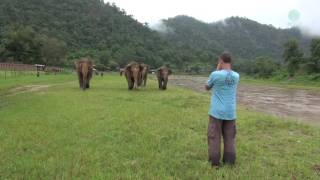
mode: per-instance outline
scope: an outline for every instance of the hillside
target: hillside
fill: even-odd
[[[292,38],[296,39],[301,43],[303,48],[307,48],[309,40],[304,38],[297,29],[277,29],[271,26],[263,25],[248,19],[234,17],[227,19],[223,22],[209,23],[204,23],[193,18],[185,16],[178,16],[164,21],[165,26],[170,29],[170,33],[159,33],[151,29],[145,24],[140,23],[114,4],[105,3],[101,0],[1,0],[0,5],[0,61],[5,61],[29,63],[40,63],[52,65],[69,66],[73,65],[73,60],[83,56],[90,56],[99,64],[116,69],[133,60],[145,62],[155,68],[168,62],[175,69],[188,70],[193,69],[198,70],[202,68],[211,69],[219,54],[224,50],[230,50],[237,57],[241,59],[252,59],[258,56],[269,56],[277,59],[281,58],[283,43]]]
[[[279,59],[281,58],[283,49],[283,44],[290,39],[296,39],[301,43],[301,47],[306,50],[309,45],[310,39],[303,36],[299,30],[294,28],[290,29],[278,29],[270,25],[264,25],[249,19],[237,17],[228,18],[222,21],[211,23],[205,23],[188,16],[177,16],[163,21],[165,27],[171,30],[167,33],[162,33],[164,37],[172,43],[179,46],[188,46],[197,49],[211,50],[218,53],[226,49],[230,51],[239,58],[254,58],[258,56],[268,56]]]
[[[105,61],[113,61],[120,65],[124,64],[131,60],[143,59],[148,63],[156,65],[162,63],[163,52],[165,48],[169,47],[157,34],[144,25],[136,21],[123,10],[112,4],[106,4],[101,0],[26,0],[22,1],[18,0],[2,0],[0,3],[0,31],[2,35],[11,28],[18,26],[21,30],[30,27],[37,33],[43,34],[51,38],[55,38],[66,43],[68,50],[68,58],[73,59],[80,56],[89,55],[99,58],[100,51],[104,56]]]

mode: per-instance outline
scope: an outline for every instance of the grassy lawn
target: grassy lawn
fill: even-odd
[[[192,91],[170,86],[167,91],[158,91],[156,83],[151,81],[147,88],[143,88],[137,91],[128,91],[125,78],[117,75],[106,75],[102,78],[97,76],[92,80],[91,89],[84,92],[79,90],[75,75],[48,75],[39,78],[28,76],[18,78],[13,81],[4,80],[0,79],[0,133],[0,179],[223,179],[320,179],[320,129],[291,121],[283,120],[259,113],[248,111],[240,107],[238,111],[237,154],[237,162],[235,167],[224,166],[218,170],[212,169],[207,160],[207,143],[206,134],[208,118],[207,113],[209,102],[208,95],[200,94]],[[9,89],[18,85],[36,84],[49,85],[49,87],[39,91],[19,93],[11,96]]]
[[[303,89],[316,91],[320,92],[320,82],[319,78],[314,80],[315,76],[309,75],[311,76],[297,76],[291,79],[277,77],[268,79],[255,78],[245,75],[241,75],[241,82],[243,83],[257,85],[267,85],[279,87],[295,89]]]
[[[74,77],[69,75],[69,74],[58,75],[54,75],[50,74],[51,75],[46,75],[42,72],[41,71],[40,77],[36,77],[36,72],[30,72],[21,74],[18,72],[16,76],[12,73],[7,71],[7,75],[5,79],[4,71],[0,71],[0,95],[6,91],[7,89],[19,86],[31,84],[44,84],[65,83],[68,81],[74,81],[75,79]]]

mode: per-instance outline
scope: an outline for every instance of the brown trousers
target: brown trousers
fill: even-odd
[[[221,147],[220,149],[221,141],[221,134],[223,137],[224,144],[223,163],[229,164],[233,164],[235,163],[236,155],[235,140],[236,132],[236,124],[235,120],[220,120],[213,117],[209,116],[208,135],[208,147],[209,161],[211,162],[212,166],[219,166],[220,164],[220,153]]]

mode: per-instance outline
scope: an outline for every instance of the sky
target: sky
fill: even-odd
[[[127,12],[127,14],[131,15],[141,23],[157,24],[161,19],[165,19],[179,15],[187,15],[208,23],[218,21],[233,16],[245,17],[259,22],[265,24],[271,24],[276,27],[285,28],[291,27],[293,25],[298,26],[306,33],[320,35],[320,11],[318,7],[320,7],[320,0],[156,0],[105,0],[105,2],[115,3],[119,7]]]

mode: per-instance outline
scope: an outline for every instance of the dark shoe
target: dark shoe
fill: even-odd
[[[223,160],[223,162],[224,164],[233,165],[235,164],[235,161],[236,157],[234,153],[224,153]]]

